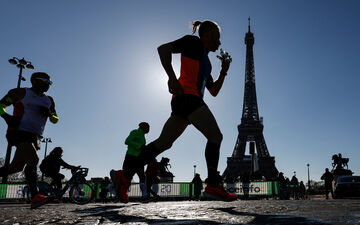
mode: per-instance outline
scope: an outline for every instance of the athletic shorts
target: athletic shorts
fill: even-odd
[[[123,169],[135,169],[136,171],[143,170],[144,170],[144,167],[140,160],[138,156],[135,156],[127,154],[126,153],[125,158],[123,164]]]
[[[30,143],[34,144],[35,147],[38,151],[40,148],[40,136],[34,133],[29,132],[25,131],[17,130],[7,131],[6,137],[8,141],[8,143],[12,146],[17,146],[22,143]]]
[[[201,97],[189,94],[185,94],[183,95],[174,97],[171,102],[172,113],[170,114],[173,115],[180,116],[186,118],[193,112],[202,106],[206,104]]]

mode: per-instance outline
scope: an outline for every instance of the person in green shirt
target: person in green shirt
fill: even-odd
[[[145,179],[144,166],[138,158],[142,150],[146,143],[145,135],[149,132],[150,128],[149,124],[145,122],[141,122],[138,129],[132,130],[127,138],[126,137],[125,143],[128,147],[123,164],[123,170],[111,170],[110,173],[111,178],[118,193],[120,192],[119,187],[122,182],[119,178],[121,173],[125,170],[130,169],[135,170],[139,178],[139,183],[142,194],[142,199],[147,199],[148,196],[145,183]],[[129,201],[127,195],[126,198],[118,196],[120,200],[126,203]]]

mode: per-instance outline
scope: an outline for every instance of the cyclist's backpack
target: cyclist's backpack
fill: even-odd
[[[48,157],[44,157],[46,158],[41,162],[40,166],[40,170],[43,174],[44,173],[48,172],[50,164],[49,166],[49,159]]]

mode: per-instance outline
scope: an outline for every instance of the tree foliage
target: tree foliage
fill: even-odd
[[[8,175],[8,183],[26,183],[24,171],[17,173]],[[0,167],[4,166],[5,162],[5,160],[4,158],[0,158]],[[42,179],[41,178],[41,173],[39,169],[38,168],[37,174],[38,176],[38,180]]]
[[[310,185],[309,194],[314,195],[321,195],[325,193],[325,188],[324,181],[318,181],[310,180]]]

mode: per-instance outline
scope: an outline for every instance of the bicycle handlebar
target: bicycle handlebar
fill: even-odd
[[[72,175],[78,174],[83,176],[87,176],[88,172],[89,169],[84,167],[78,166],[80,167],[77,167],[71,170]]]

